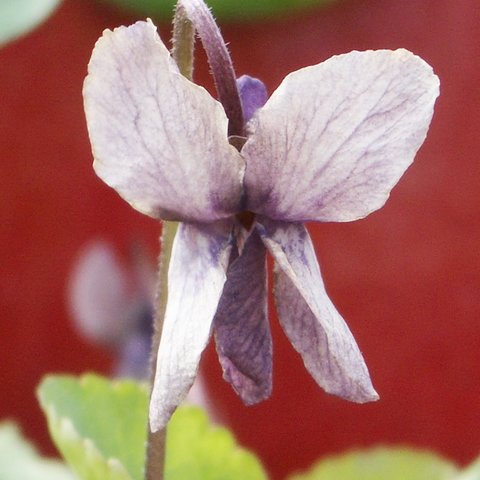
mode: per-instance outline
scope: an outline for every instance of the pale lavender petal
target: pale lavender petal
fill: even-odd
[[[307,369],[315,380],[325,391],[349,400],[360,403],[377,400],[378,396],[371,383],[368,371],[360,351],[351,333],[343,319],[337,311],[326,293],[310,236],[302,224],[284,223],[261,219],[258,228],[264,242],[276,262],[276,275],[275,296],[280,322],[292,344],[302,357]]]
[[[243,75],[237,79],[237,86],[241,100],[244,119],[245,123],[250,120],[258,109],[264,105],[268,98],[267,89],[261,80],[247,75]]]
[[[240,256],[235,252],[236,257],[230,264],[224,289],[214,322],[215,334],[218,356],[224,372],[224,379],[230,382],[245,404],[250,405],[270,397],[272,385],[272,344],[267,312],[266,250],[257,232],[253,230],[247,240]]]
[[[273,218],[286,221],[349,221],[364,217],[384,205],[393,187],[413,160],[415,154],[423,142],[433,113],[433,106],[439,91],[439,81],[428,64],[407,50],[351,52],[334,57],[321,64],[299,70],[287,76],[262,109],[258,111],[249,126],[252,132],[242,151],[247,163],[245,182],[248,198],[247,209]]]
[[[244,163],[239,154],[227,141],[227,119],[221,104],[212,98],[205,89],[194,84],[181,75],[151,22],[139,22],[129,27],[120,27],[113,31],[105,30],[95,47],[89,65],[89,72],[84,85],[84,99],[88,128],[95,160],[94,167],[98,175],[136,209],[156,218],[206,222],[229,216],[236,211],[240,201]]]
[[[153,432],[163,428],[176,408],[185,397],[194,381],[201,355],[209,340],[213,321],[225,282],[232,241],[231,231],[232,221],[222,221],[205,225],[180,224],[174,243],[168,274],[168,301],[158,355],[156,371],[150,405],[150,424]]]

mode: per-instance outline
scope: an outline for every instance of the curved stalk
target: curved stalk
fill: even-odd
[[[181,18],[186,16],[193,25],[199,36],[206,53],[213,76],[219,99],[223,106],[229,121],[229,127],[228,132],[229,136],[244,136],[244,121],[242,108],[232,61],[227,48],[220,31],[207,5],[201,0],[179,0],[177,6],[176,14]],[[183,22],[175,22],[181,28]],[[175,28],[174,30],[174,40],[175,38]]]

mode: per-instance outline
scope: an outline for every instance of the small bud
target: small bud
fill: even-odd
[[[247,75],[243,75],[236,80],[241,100],[244,118],[245,122],[248,122],[252,118],[256,111],[264,105],[268,98],[267,90],[263,82],[256,78],[251,77]]]

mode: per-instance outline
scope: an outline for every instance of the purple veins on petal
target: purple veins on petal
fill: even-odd
[[[163,428],[178,405],[183,401],[194,381],[202,353],[209,341],[213,321],[226,279],[226,273],[232,245],[232,221],[225,221],[199,225],[180,223],[174,242],[168,274],[168,284],[169,292],[150,405],[150,424],[153,432]]]
[[[224,379],[230,383],[246,405],[251,405],[270,397],[272,386],[272,343],[267,314],[266,250],[255,228],[248,238],[240,256],[235,250],[227,274],[227,279],[214,322],[215,334],[218,356],[224,372]]]
[[[237,79],[237,87],[239,91],[243,112],[245,122],[248,122],[252,118],[256,111],[264,105],[268,98],[267,89],[261,80],[247,75],[243,75]]]
[[[380,50],[350,53],[333,57],[321,64],[301,69],[288,75],[250,122],[249,127],[250,134],[241,152],[247,164],[245,180],[249,211],[283,221],[352,221],[363,217],[383,206],[392,189],[411,163],[424,140],[432,117],[435,100],[439,92],[439,81],[428,64],[406,50]]]
[[[130,27],[120,27],[112,31],[106,30],[98,41],[92,54],[83,90],[86,119],[94,158],[94,167],[97,175],[140,212],[160,219],[196,222],[209,222],[228,217],[237,212],[242,192],[241,177],[245,164],[237,150],[227,143],[228,120],[221,104],[212,98],[206,90],[183,77],[157,33],[155,26],[150,22],[138,22]],[[222,181],[212,181],[215,177]]]
[[[280,322],[291,343],[303,358],[305,366],[317,383],[327,392],[358,403],[377,400],[378,396],[373,387],[364,360],[352,334],[326,293],[310,236],[302,224],[277,222],[262,218],[260,222],[259,230],[263,241],[276,261],[275,298]]]

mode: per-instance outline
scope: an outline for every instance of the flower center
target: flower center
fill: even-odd
[[[248,211],[244,211],[236,215],[236,217],[244,228],[248,231],[251,229],[255,219],[255,214],[252,212]]]

